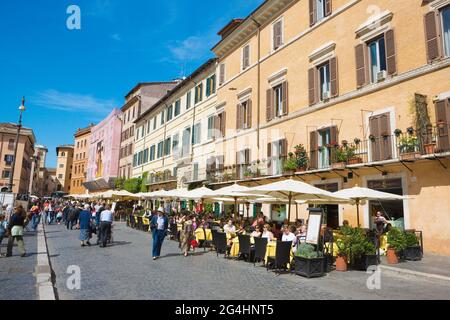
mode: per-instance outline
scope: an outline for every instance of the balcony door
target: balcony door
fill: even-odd
[[[369,118],[370,136],[369,141],[371,153],[371,162],[381,161],[393,159],[393,144],[392,142],[393,138],[391,133],[390,116],[389,112],[379,115]]]

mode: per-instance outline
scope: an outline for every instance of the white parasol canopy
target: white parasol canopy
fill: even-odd
[[[200,188],[189,191],[188,191],[180,198],[186,199],[199,200],[210,197],[217,197],[217,195],[214,191],[210,189],[205,187],[202,187]]]
[[[137,195],[132,193],[125,190],[119,190],[121,191],[114,190],[110,190],[98,195],[101,197],[106,199],[121,198],[140,198]]]

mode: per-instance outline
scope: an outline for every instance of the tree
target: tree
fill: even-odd
[[[137,193],[141,191],[142,182],[142,178],[133,178],[125,181],[124,184],[123,188],[127,191],[133,193]]]

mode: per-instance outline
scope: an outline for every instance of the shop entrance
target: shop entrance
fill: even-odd
[[[339,228],[339,206],[337,205],[322,205],[318,206],[324,210],[324,215],[323,219],[324,223],[326,223],[328,228],[337,229]],[[332,183],[330,184],[316,184],[315,187],[331,192],[337,192],[339,188],[338,183]]]

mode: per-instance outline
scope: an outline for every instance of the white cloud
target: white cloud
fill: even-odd
[[[51,89],[39,93],[36,97],[31,99],[32,104],[50,109],[69,112],[84,112],[102,114],[107,114],[118,104],[112,99],[98,99],[91,95],[86,95],[71,93],[64,93]]]
[[[172,55],[172,58],[177,62],[183,62],[189,60],[197,60],[202,58],[209,54],[211,48],[217,40],[216,35],[211,35],[205,37],[191,36],[184,40],[178,41],[169,45],[168,47]]]
[[[122,40],[121,36],[117,33],[113,33],[115,34],[111,34],[110,37],[112,39],[116,41],[120,41]]]

